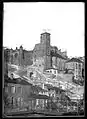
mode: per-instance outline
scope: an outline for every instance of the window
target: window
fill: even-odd
[[[50,49],[51,48],[47,47],[47,52],[48,56],[50,53]]]
[[[22,54],[22,58],[24,59],[24,51]]]
[[[36,99],[36,105],[40,104],[39,103],[39,99]]]
[[[79,63],[79,68],[81,71],[81,65]]]
[[[17,92],[17,93],[21,93],[21,87],[18,87]]]
[[[18,102],[16,97],[15,99],[15,103],[17,107],[18,106]]]
[[[56,71],[54,71],[54,74],[56,74]]]
[[[11,88],[11,93],[15,93],[16,89],[15,85],[14,87],[13,85]]]
[[[15,57],[16,59],[18,55],[18,54],[16,52]]]
[[[77,68],[77,62],[76,64],[76,70]]]
[[[21,106],[23,106],[23,98],[21,96]]]
[[[5,92],[8,92],[8,87],[5,87]]]
[[[49,49],[47,54],[49,55],[50,53]]]
[[[19,96],[17,101],[18,103],[18,107],[20,104],[20,97]]]
[[[16,99],[14,98],[12,98],[13,105],[15,106],[16,104]]]
[[[13,103],[12,97],[8,97],[8,101],[10,105]]]
[[[78,75],[76,75],[76,78],[78,78]]]

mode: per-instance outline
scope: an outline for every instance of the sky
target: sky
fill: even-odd
[[[85,20],[84,13],[84,3],[82,2],[48,2],[34,2],[28,3],[30,2],[20,3],[11,3],[13,2],[6,3],[5,1],[4,5],[4,9],[3,28],[3,46],[6,47],[15,49],[17,47],[19,48],[21,44],[25,50],[33,50],[35,44],[40,43],[40,34],[46,31],[47,32],[48,32],[52,35],[50,36],[51,44],[52,46],[56,46],[62,51],[66,50],[67,52],[68,57],[75,57],[84,56],[84,40],[85,36],[84,23],[85,23],[84,18]]]

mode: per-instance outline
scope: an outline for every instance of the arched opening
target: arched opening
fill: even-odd
[[[33,73],[34,72],[30,72],[30,79],[32,77]]]

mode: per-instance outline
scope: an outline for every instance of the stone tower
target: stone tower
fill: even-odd
[[[9,63],[13,64],[13,49],[11,47],[10,52],[10,56]]]
[[[23,54],[23,48],[24,47],[20,46],[19,55],[19,65],[22,66],[23,66],[24,61]]]
[[[51,67],[51,60],[50,47],[50,33],[44,32],[46,33],[42,33],[41,35],[41,39],[40,42],[42,47],[43,47],[44,52],[44,56],[42,57],[44,57],[45,65],[45,69],[47,69]]]

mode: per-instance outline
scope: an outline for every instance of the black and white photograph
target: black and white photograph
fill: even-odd
[[[3,108],[3,116],[6,117],[54,117],[81,117],[85,116],[85,3],[83,2],[4,2],[3,5],[3,80],[3,102],[2,100]]]

